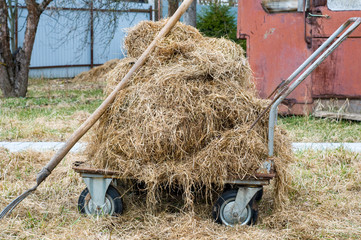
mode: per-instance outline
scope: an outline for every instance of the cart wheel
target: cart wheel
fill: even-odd
[[[235,203],[236,196],[239,189],[233,189],[223,193],[218,199],[213,208],[212,215],[216,222],[222,224],[231,226],[239,224],[240,225],[250,225],[255,222],[258,215],[256,210],[252,210],[253,198],[250,202],[242,212],[236,216],[232,215],[231,211]]]
[[[96,207],[93,202],[89,193],[89,189],[85,188],[80,195],[78,201],[78,208],[80,212],[81,213],[89,215],[100,214],[100,213],[106,215],[118,215],[122,214],[123,210],[123,205],[121,197],[119,193],[114,187],[110,185],[108,188],[106,193],[105,204],[100,211],[96,209]]]
[[[262,189],[257,192],[254,198],[257,202],[261,201],[263,196],[263,186]]]

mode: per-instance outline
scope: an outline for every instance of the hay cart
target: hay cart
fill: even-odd
[[[225,192],[219,197],[214,206],[212,212],[214,219],[218,222],[227,225],[233,225],[238,224],[245,225],[254,223],[258,214],[256,206],[257,202],[262,198],[263,186],[269,184],[271,179],[276,176],[275,168],[273,159],[274,151],[274,130],[277,119],[278,106],[309,74],[349,36],[361,23],[361,18],[350,18],[342,25],[286,80],[279,86],[275,89],[276,94],[272,102],[259,117],[252,126],[269,110],[268,151],[268,159],[264,160],[263,163],[252,178],[230,180],[225,182],[227,185]],[[86,187],[79,197],[78,204],[79,210],[83,213],[91,215],[96,214],[107,214],[112,215],[121,214],[123,210],[123,205],[121,196],[116,187],[116,180],[121,176],[120,172],[111,171],[103,169],[96,169],[83,162],[74,162],[73,169],[80,174],[86,185]],[[336,37],[344,31],[341,37]],[[292,81],[299,75],[300,75],[293,83]],[[320,55],[315,61],[313,60]],[[308,65],[310,66],[305,70]]]

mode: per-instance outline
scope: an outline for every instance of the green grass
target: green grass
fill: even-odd
[[[103,84],[91,82],[78,82],[66,79],[30,79],[29,84],[28,93],[26,98],[18,98],[0,99],[0,113],[1,117],[0,122],[0,141],[25,141],[29,140],[36,141],[62,141],[78,127],[82,121],[100,105],[104,97],[103,92]]]
[[[280,117],[278,120],[278,124],[286,129],[290,134],[292,141],[297,142],[361,142],[361,124],[360,122],[344,120],[339,121],[332,119],[327,119],[315,118],[311,116],[292,116],[290,117]]]
[[[5,101],[2,106],[2,110],[4,111],[8,110],[7,115],[9,117],[16,117],[21,120],[30,120],[35,118],[48,116],[50,118],[56,118],[60,116],[72,115],[75,112],[81,110],[89,112],[94,111],[98,105],[100,105],[102,99],[95,99],[91,100],[91,97],[84,96],[85,95],[81,91],[79,94],[64,98],[59,96],[56,98],[47,98],[43,97],[35,98],[10,99]],[[92,90],[92,96],[100,95],[98,90]],[[82,98],[78,96],[83,96]]]

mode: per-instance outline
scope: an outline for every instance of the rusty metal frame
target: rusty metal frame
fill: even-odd
[[[275,98],[275,100],[270,109],[269,120],[268,148],[269,152],[268,154],[270,158],[273,157],[274,151],[274,130],[277,120],[277,110],[278,106],[299,84],[319,65],[350,35],[361,23],[361,17],[355,17],[349,19],[336,30],[315,52],[297,69],[291,75],[286,81],[284,86],[281,90],[279,94]],[[316,59],[299,77],[299,78],[289,85],[307,66],[323,51],[324,51],[321,56]],[[334,42],[338,35],[342,33],[345,29],[345,32]],[[327,46],[333,43],[330,47]],[[353,23],[350,27],[348,26]]]
[[[89,163],[81,161],[75,161],[72,166],[73,170],[78,173],[82,176],[85,174],[86,175],[93,175],[99,177],[106,178],[121,179],[122,173],[119,171],[115,171],[106,169],[102,169],[94,168],[93,166],[89,165]],[[224,181],[224,184],[229,184],[242,186],[246,186],[250,187],[267,185],[271,182],[269,181],[276,175],[273,173],[269,174],[265,173],[263,174],[259,173],[254,177],[247,177],[243,179],[229,179]],[[130,179],[132,178],[127,178]]]
[[[42,66],[38,66],[30,67],[30,69],[42,69],[59,68],[65,68],[82,67],[89,67],[92,65],[90,64],[75,64],[73,65],[54,65]],[[93,64],[93,66],[99,66],[103,64],[101,64]]]

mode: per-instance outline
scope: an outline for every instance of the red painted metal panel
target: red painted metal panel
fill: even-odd
[[[361,16],[361,11],[331,11],[325,6],[326,1],[314,1],[312,6],[321,5],[310,9],[311,13],[321,15],[327,15],[331,18],[309,18],[305,24],[305,16],[303,12],[280,13],[266,13],[261,6],[262,0],[238,0],[238,37],[247,39],[247,53],[251,67],[254,72],[256,84],[262,98],[267,97],[280,82],[285,79],[306,60],[319,45],[324,41],[343,23],[350,17]],[[361,28],[359,28],[333,53],[329,57],[325,62],[288,97],[289,103],[289,113],[300,114],[311,111],[313,100],[317,98],[343,97],[354,98],[361,98],[361,86],[360,82],[361,70],[361,61],[357,60],[361,54]],[[309,40],[310,45],[305,42],[305,33]]]
[[[323,6],[319,7],[315,7],[311,9],[311,13],[322,15],[326,15],[330,18],[312,18],[313,22],[312,27],[312,37],[316,38],[321,37],[328,37],[340,26],[348,19],[352,17],[361,17],[361,11],[333,11],[329,10],[327,6]],[[357,28],[348,38],[357,37],[361,37],[361,28]]]
[[[341,44],[319,67],[312,75],[312,94],[314,98],[361,98],[361,83],[360,79],[361,73],[361,61],[359,61],[361,54],[361,28],[357,28],[346,41]],[[344,23],[346,19],[356,16],[361,16],[361,11],[332,11],[327,8],[327,6],[312,8],[311,12],[330,16],[330,18],[315,18],[312,22],[312,48],[315,49],[323,43],[340,25]]]
[[[238,31],[239,37],[245,38],[247,35],[247,53],[251,67],[254,72],[256,84],[262,98],[266,98],[281,81],[289,77],[307,58],[311,52],[306,46],[304,38],[304,20],[303,13],[296,12],[288,13],[276,13],[270,14],[265,12],[261,5],[261,0],[239,0],[238,17]],[[311,80],[307,79],[288,97],[292,112],[298,114],[302,114],[304,110],[302,105],[312,103],[311,88]],[[301,106],[291,106],[297,103]]]
[[[361,63],[360,59],[361,53],[361,38],[350,38],[343,43],[316,69],[312,75],[312,93],[314,98],[361,98]],[[319,46],[325,39],[313,39],[313,46]]]

